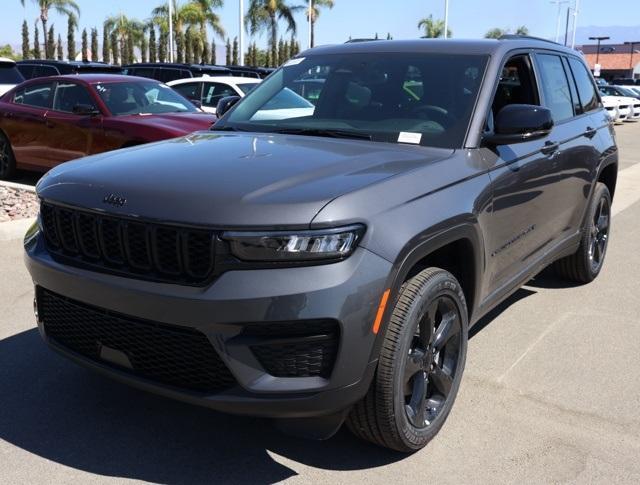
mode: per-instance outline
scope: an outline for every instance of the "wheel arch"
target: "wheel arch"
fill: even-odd
[[[612,161],[602,167],[598,173],[597,182],[601,182],[605,184],[609,191],[612,200],[613,200],[616,186],[617,182],[618,169],[618,165],[617,161]]]

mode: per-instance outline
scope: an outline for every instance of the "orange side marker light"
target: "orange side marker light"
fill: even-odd
[[[377,334],[379,330],[385,310],[388,300],[390,292],[390,289],[387,289],[383,294],[381,298],[374,323],[372,329],[374,334]]]

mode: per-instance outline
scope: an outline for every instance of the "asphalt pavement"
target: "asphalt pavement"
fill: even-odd
[[[46,349],[35,328],[32,306],[33,290],[22,260],[21,239],[0,237],[0,483],[14,484],[158,482],[175,484],[190,483],[358,483],[640,483],[640,227],[640,122],[616,127],[621,153],[619,186],[608,253],[603,272],[594,283],[584,286],[569,285],[543,272],[473,328],[465,374],[455,407],[440,434],[423,450],[407,457],[356,440],[345,428],[329,441],[315,442],[289,438],[278,433],[268,421],[224,415],[134,390],[79,367]],[[23,180],[30,184],[37,178],[25,175]]]

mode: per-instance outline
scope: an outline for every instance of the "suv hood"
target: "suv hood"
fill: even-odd
[[[333,198],[452,155],[453,150],[387,143],[290,135],[210,132],[199,132],[184,137],[94,156],[63,164],[53,169],[39,182],[37,188],[39,197],[72,205],[127,215],[182,223],[223,227],[252,226],[258,228],[307,227],[317,213]],[[122,207],[106,204],[103,200],[111,194],[127,200]]]

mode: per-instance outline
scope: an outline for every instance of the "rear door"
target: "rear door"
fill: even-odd
[[[30,168],[46,168],[48,155],[46,119],[46,114],[52,103],[54,88],[54,82],[36,82],[23,87],[14,93],[10,110],[3,114],[4,120],[3,127],[11,143],[17,163],[21,165],[26,165]]]
[[[97,109],[98,104],[92,95],[84,85],[70,81],[59,81],[56,86],[52,109],[47,112],[46,117],[47,135],[49,150],[47,164],[51,167],[63,162],[75,159],[95,152],[95,147],[104,144],[104,136],[102,126],[102,115],[79,115],[74,113],[74,107],[81,105],[92,106]]]

